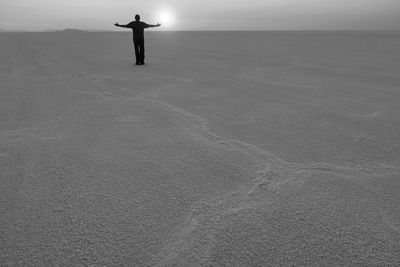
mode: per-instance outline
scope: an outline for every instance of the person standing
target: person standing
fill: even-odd
[[[116,27],[131,28],[133,32],[133,40],[135,51],[136,62],[135,65],[143,65],[145,64],[144,60],[145,58],[144,37],[144,30],[145,28],[154,27],[158,27],[162,25],[159,23],[155,25],[148,24],[144,22],[140,21],[140,15],[136,14],[138,15],[135,15],[135,21],[133,21],[125,25],[121,25],[117,22],[114,24]]]

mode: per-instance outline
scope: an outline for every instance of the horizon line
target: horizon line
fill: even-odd
[[[375,30],[373,29],[369,30],[365,29],[361,30],[352,29],[348,30],[343,30],[337,29],[339,30],[329,29],[324,30],[318,29],[291,29],[257,30],[250,29],[246,30],[238,30],[226,29],[208,30],[195,29],[191,30],[152,30],[149,32],[399,32],[400,34],[400,30]],[[94,32],[124,32],[116,29],[114,30],[102,29],[91,29],[69,28],[63,29],[48,29],[38,30],[18,29],[10,30],[4,29],[0,29],[0,33],[4,33],[9,32],[9,33],[18,32],[20,33],[25,32],[60,32],[71,31]]]

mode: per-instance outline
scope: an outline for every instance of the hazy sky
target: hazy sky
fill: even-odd
[[[135,13],[141,14],[143,22],[156,23],[160,21],[165,27],[157,29],[172,30],[400,30],[400,0],[200,0],[168,0],[164,1],[152,0],[0,0],[0,29],[13,30],[41,30],[70,28],[115,30],[112,25],[115,21],[126,23],[132,20]]]

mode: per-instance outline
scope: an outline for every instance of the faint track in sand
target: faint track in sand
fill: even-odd
[[[261,156],[267,158],[268,163],[274,166],[288,168],[300,171],[310,171],[314,170],[319,171],[350,171],[374,173],[385,173],[386,171],[391,172],[400,173],[400,168],[392,166],[382,166],[382,168],[371,168],[367,166],[357,167],[337,166],[332,164],[324,163],[314,163],[306,164],[290,163],[255,145],[235,139],[226,139],[211,132],[205,120],[201,117],[182,109],[164,102],[144,97],[139,97],[131,100],[141,100],[156,104],[170,110],[189,118],[198,125],[200,130],[207,136],[210,141],[214,142],[218,142],[222,144],[231,144]]]
[[[352,180],[350,177],[357,177],[383,175],[400,174],[400,169],[390,166],[371,167],[367,166],[358,167],[338,166],[326,163],[314,163],[306,164],[290,163],[257,146],[239,140],[223,138],[214,133],[208,128],[207,123],[203,118],[185,110],[153,98],[139,97],[133,101],[145,101],[159,106],[187,118],[192,122],[193,126],[183,125],[186,132],[195,138],[199,138],[203,141],[218,144],[225,144],[234,149],[238,149],[262,159],[265,165],[255,172],[251,181],[221,196],[194,204],[185,222],[177,228],[176,235],[165,243],[164,250],[153,259],[157,262],[165,262],[172,265],[180,262],[179,258],[189,251],[197,251],[199,258],[194,261],[204,265],[209,258],[217,241],[216,236],[223,221],[233,219],[239,214],[248,210],[256,210],[273,204],[280,192],[297,184],[296,180],[317,175],[325,176],[327,174]],[[395,225],[390,222],[389,227],[397,231]],[[362,183],[355,181],[362,188]],[[368,191],[368,188],[362,189]]]
[[[226,139],[213,133],[209,128],[206,121],[201,117],[180,108],[159,100],[158,97],[159,93],[170,88],[173,88],[177,84],[168,84],[164,86],[160,86],[151,90],[151,93],[144,93],[131,97],[125,97],[114,93],[99,91],[73,90],[73,92],[85,94],[91,94],[101,96],[106,98],[119,98],[125,101],[144,101],[150,103],[156,104],[166,109],[182,115],[190,119],[203,134],[199,134],[199,131],[188,131],[186,132],[198,138],[203,135],[203,139],[223,145],[233,145],[244,150],[251,152],[266,159],[269,165],[272,165],[278,168],[287,168],[299,171],[325,171],[329,172],[334,171],[350,171],[374,173],[387,173],[385,172],[395,173],[400,172],[400,168],[392,166],[373,167],[367,166],[354,167],[346,166],[338,166],[327,163],[315,163],[305,164],[289,163],[267,151],[259,147],[249,143],[234,139]],[[206,72],[201,74],[220,79],[230,80],[219,75],[211,74]],[[259,86],[259,82],[255,82],[253,86]],[[182,68],[175,68],[178,70],[185,70]]]

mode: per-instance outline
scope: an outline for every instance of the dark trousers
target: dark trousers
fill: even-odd
[[[135,55],[136,59],[136,63],[144,63],[145,54],[144,41],[145,40],[134,40]]]

